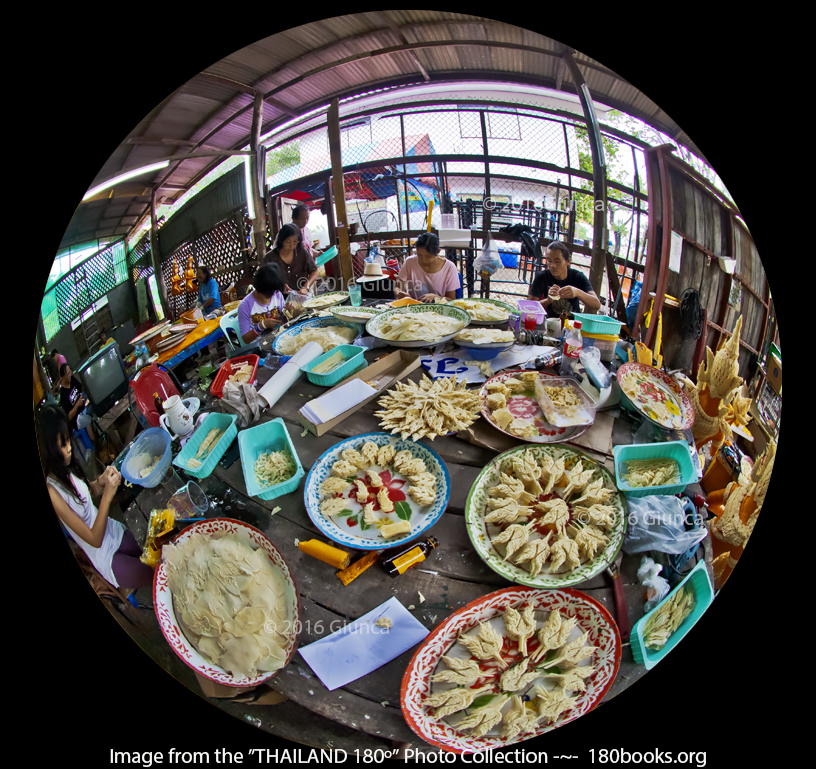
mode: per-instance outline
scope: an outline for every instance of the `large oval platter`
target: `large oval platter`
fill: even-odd
[[[306,309],[321,310],[338,305],[349,299],[349,293],[346,291],[330,292],[316,296],[303,302],[303,307]]]
[[[383,310],[379,308],[349,305],[330,307],[327,311],[335,317],[341,320],[361,324],[365,324],[373,317],[380,314]]]
[[[415,348],[430,347],[450,340],[470,323],[470,315],[462,309],[446,304],[418,304],[385,311],[377,315],[367,322],[366,327],[367,333],[386,342],[392,346],[404,348]],[[392,317],[408,314],[422,314],[425,313],[434,313],[457,319],[462,324],[451,333],[426,339],[401,341],[388,339],[383,335],[382,329]]]
[[[444,462],[433,450],[421,443],[384,433],[371,433],[350,438],[338,443],[321,456],[308,473],[304,488],[305,507],[311,520],[324,535],[342,545],[361,550],[372,550],[395,546],[412,540],[427,530],[438,521],[448,504],[450,493],[450,477]],[[388,514],[381,512],[375,490],[368,482],[369,500],[373,502],[377,520],[375,525],[366,525],[363,519],[363,505],[357,502],[355,484],[341,494],[331,495],[347,499],[347,507],[338,516],[326,517],[320,511],[320,502],[327,497],[320,492],[320,484],[330,476],[332,466],[342,458],[342,451],[351,448],[359,450],[366,441],[374,442],[379,447],[390,443],[396,452],[407,450],[415,457],[422,459],[427,469],[436,479],[436,497],[432,506],[422,507],[408,496],[407,491],[410,481],[404,476],[396,473],[393,467],[374,467],[388,488],[389,497],[394,504],[395,510]],[[395,523],[407,519],[411,524],[411,532],[386,540],[377,534],[385,523]],[[361,470],[356,473],[356,478],[365,479],[365,473]]]
[[[622,400],[633,407],[643,417],[664,429],[688,430],[694,423],[694,412],[689,398],[676,381],[658,369],[636,362],[626,362],[617,371],[617,381],[620,386]],[[654,411],[654,405],[662,405],[669,414],[663,417]],[[624,390],[624,383],[627,379],[631,381],[630,393]]]
[[[592,598],[575,589],[545,590],[523,587],[510,587],[483,596],[455,612],[433,630],[414,654],[403,677],[401,689],[401,704],[404,718],[415,733],[428,743],[457,754],[477,752],[510,745],[545,734],[588,713],[602,700],[616,677],[621,662],[621,641],[618,629],[608,611]],[[587,659],[578,663],[578,667],[591,665],[595,670],[585,679],[585,691],[574,693],[575,704],[549,724],[544,717],[530,732],[511,737],[503,736],[501,722],[479,739],[455,728],[456,723],[471,711],[467,710],[437,720],[425,702],[428,696],[455,687],[451,683],[431,682],[431,677],[447,669],[442,655],[466,660],[471,657],[467,649],[456,642],[461,634],[477,635],[479,623],[486,623],[502,637],[501,657],[509,664],[524,657],[516,641],[508,639],[502,615],[508,606],[520,612],[529,604],[533,606],[536,628],[540,629],[553,611],[558,610],[564,619],[575,618],[576,624],[565,642],[572,642],[587,632],[585,645],[597,647]],[[535,686],[551,690],[557,686],[558,679],[541,676],[516,694],[535,700]],[[479,664],[485,675],[472,685],[478,689],[499,672],[498,661]],[[532,655],[539,646],[534,634],[527,644],[528,655]],[[511,708],[511,699],[502,708],[503,715]]]
[[[322,327],[337,326],[351,328],[357,332],[354,338],[359,338],[362,334],[364,325],[340,320],[333,317],[322,317],[305,321],[294,326],[278,334],[273,341],[273,351],[279,355],[287,355],[281,351],[280,346],[281,342],[285,339],[290,339],[299,335],[308,329],[312,329]]]
[[[448,301],[448,304],[465,310],[471,317],[471,325],[478,326],[500,326],[507,323],[511,314],[519,312],[518,309],[507,303],[495,299],[477,298],[465,298]],[[494,306],[503,311],[504,317],[492,320],[477,320],[473,315],[470,309],[474,303],[479,303]]]
[[[603,572],[615,558],[620,549],[625,535],[628,507],[625,496],[617,489],[614,474],[598,463],[588,454],[566,445],[553,444],[517,447],[495,457],[481,472],[474,483],[466,501],[465,518],[468,534],[478,554],[491,569],[512,582],[539,588],[561,588],[580,584]],[[495,525],[484,521],[489,490],[501,483],[501,471],[513,457],[527,451],[531,452],[538,464],[546,454],[553,459],[564,458],[566,470],[570,470],[580,460],[584,470],[595,469],[591,479],[603,478],[603,488],[615,491],[606,504],[615,510],[609,528],[603,532],[608,540],[590,560],[582,557],[579,567],[567,569],[565,564],[551,573],[549,559],[537,575],[530,574],[529,563],[517,564],[504,559],[505,545],[492,542],[509,524]],[[570,515],[567,533],[573,540],[578,527],[592,522],[584,519],[585,514],[575,515],[572,502],[566,502]],[[536,523],[529,541],[542,537],[547,525]],[[539,497],[539,501],[561,496],[562,487],[556,487],[553,493]],[[537,520],[545,515],[537,510],[533,517]],[[579,493],[569,498],[574,501],[580,498]],[[527,519],[519,519],[516,523],[525,523]],[[550,542],[554,542],[557,535],[552,535]]]
[[[203,676],[220,684],[237,687],[253,687],[271,678],[279,671],[263,672],[253,677],[235,675],[208,661],[195,649],[185,636],[176,618],[166,567],[163,561],[156,567],[153,589],[155,613],[162,632],[169,645],[184,663]],[[290,569],[278,550],[262,532],[254,527],[239,521],[227,518],[213,518],[190,525],[174,538],[173,544],[181,544],[195,532],[208,536],[223,532],[246,535],[255,546],[264,550],[272,564],[282,572],[285,584],[286,622],[289,629],[289,640],[286,650],[286,659],[282,667],[289,663],[297,646],[301,609],[298,591]]]
[[[497,430],[513,438],[535,444],[546,444],[572,440],[584,434],[592,425],[588,424],[564,427],[553,425],[547,421],[535,397],[533,388],[529,388],[521,392],[512,394],[507,401],[507,408],[515,418],[531,419],[538,430],[538,437],[523,437],[512,433],[502,428],[495,422],[487,405],[487,393],[486,386],[490,383],[500,383],[507,379],[527,372],[520,370],[511,370],[502,372],[487,380],[480,389],[483,407],[481,413],[484,418]],[[541,378],[552,376],[543,372],[537,372]]]

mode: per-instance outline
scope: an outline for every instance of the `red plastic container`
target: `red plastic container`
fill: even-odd
[[[222,364],[211,386],[210,392],[217,397],[221,398],[223,394],[223,388],[228,378],[243,365],[247,363],[252,364],[253,368],[248,383],[254,383],[260,359],[259,355],[251,354],[250,355],[242,356],[231,359]]]

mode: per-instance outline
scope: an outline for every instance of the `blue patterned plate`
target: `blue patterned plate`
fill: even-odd
[[[393,547],[411,541],[434,525],[447,507],[450,495],[450,477],[444,462],[432,449],[423,444],[381,432],[352,437],[335,445],[317,460],[307,475],[304,490],[305,507],[311,520],[324,535],[342,545],[360,550],[374,550]],[[406,494],[410,483],[405,476],[396,473],[392,467],[376,468],[389,490],[389,496],[394,503],[395,511],[386,514],[382,512],[376,502],[376,496],[370,497],[375,503],[376,523],[368,526],[363,520],[363,506],[356,501],[356,484],[341,494],[348,500],[347,509],[330,518],[320,513],[320,503],[325,498],[320,491],[320,484],[330,476],[332,466],[342,458],[342,451],[351,448],[359,450],[368,440],[380,447],[390,443],[396,452],[407,449],[413,456],[423,460],[427,469],[436,479],[436,499],[430,507],[421,507]],[[378,535],[379,528],[386,523],[395,523],[406,519],[412,524],[410,533],[386,540]],[[357,471],[356,478],[365,479],[365,472]]]

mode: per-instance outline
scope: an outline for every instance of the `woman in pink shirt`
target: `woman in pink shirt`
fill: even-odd
[[[454,263],[439,254],[439,238],[435,235],[427,232],[420,235],[415,244],[417,256],[407,258],[398,275],[397,286],[397,298],[409,297],[427,303],[433,303],[439,300],[454,300],[460,285],[458,271]]]

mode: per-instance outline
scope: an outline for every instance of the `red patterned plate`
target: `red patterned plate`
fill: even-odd
[[[616,376],[620,386],[622,399],[633,406],[639,414],[664,429],[688,430],[694,423],[694,413],[690,399],[677,382],[659,369],[637,362],[627,362],[618,368]],[[649,408],[649,400],[656,400],[663,403],[672,416],[665,422],[661,420],[656,413]],[[634,396],[623,389],[624,380],[630,372],[635,375],[637,382]]]
[[[621,661],[621,639],[617,626],[608,612],[601,604],[580,591],[570,588],[547,590],[516,586],[496,591],[474,601],[455,612],[432,631],[415,653],[403,677],[401,689],[401,704],[404,718],[415,733],[428,743],[455,753],[470,753],[510,745],[551,731],[588,713],[601,701],[616,677]],[[456,656],[463,646],[455,644],[459,635],[476,627],[481,622],[489,623],[500,635],[505,636],[502,615],[506,607],[512,606],[520,611],[528,603],[534,604],[537,624],[539,629],[553,610],[558,609],[564,617],[574,617],[577,621],[568,641],[573,641],[584,632],[588,632],[587,645],[598,647],[584,664],[592,664],[597,669],[585,680],[586,690],[577,694],[575,707],[559,716],[554,724],[540,723],[533,732],[510,738],[501,735],[501,722],[480,739],[459,732],[445,720],[435,720],[423,704],[425,698],[439,687],[450,688],[451,684],[431,684],[430,677],[436,672],[443,655]],[[515,642],[505,639],[504,656],[520,655]],[[534,636],[528,644],[536,643]]]
[[[510,395],[507,401],[507,408],[517,418],[533,419],[534,423],[538,430],[538,437],[521,437],[501,428],[493,419],[490,411],[487,407],[487,394],[486,386],[491,383],[500,383],[509,378],[527,372],[522,370],[513,370],[502,372],[489,379],[483,384],[479,394],[482,399],[482,416],[497,430],[511,437],[531,443],[556,443],[572,440],[584,434],[593,424],[589,424],[564,427],[560,427],[550,424],[546,419],[540,407],[533,394],[532,388],[523,392]],[[538,371],[539,377],[549,377],[553,375]]]
[[[172,598],[168,585],[165,565],[163,561],[156,569],[153,588],[155,612],[161,629],[168,643],[183,662],[206,678],[227,686],[242,687],[256,686],[272,677],[277,671],[260,673],[254,677],[236,676],[205,660],[186,638],[176,619]],[[289,663],[297,647],[298,633],[294,631],[300,628],[300,604],[298,591],[289,567],[277,549],[261,531],[252,526],[236,520],[225,518],[215,518],[196,523],[184,529],[172,542],[176,544],[186,541],[195,531],[207,536],[223,531],[235,534],[243,530],[254,544],[264,550],[273,564],[282,571],[286,585],[285,593],[287,620],[291,622],[285,665]]]

